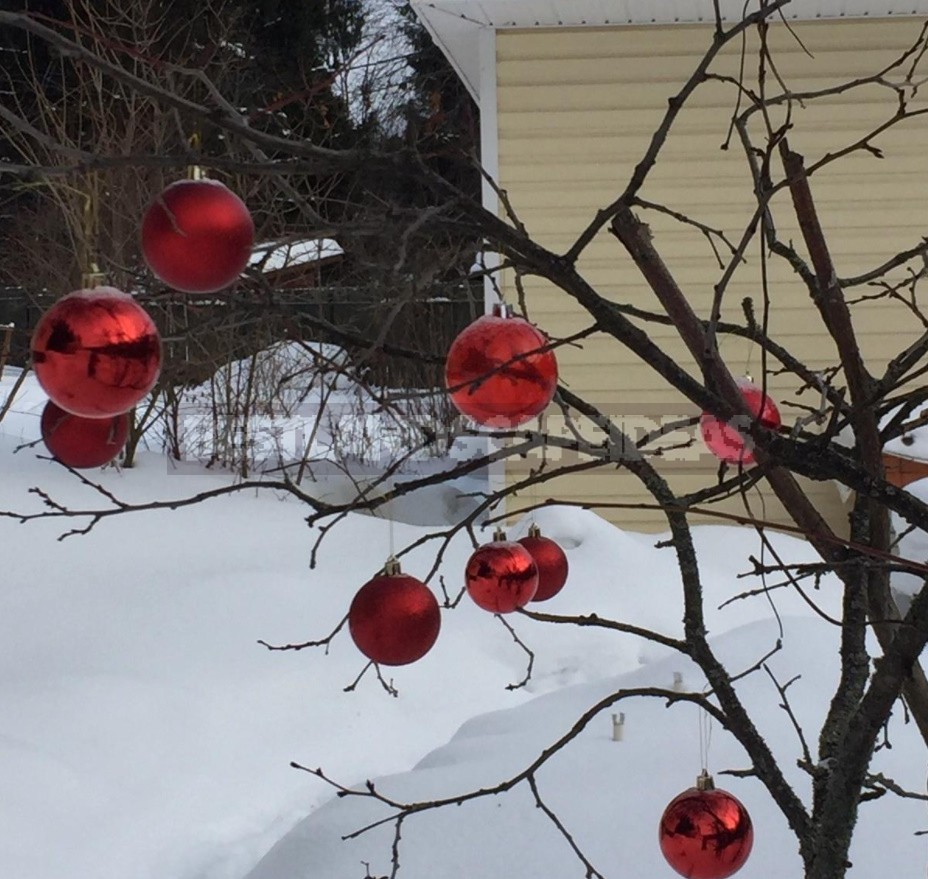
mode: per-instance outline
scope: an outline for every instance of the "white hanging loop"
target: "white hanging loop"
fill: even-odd
[[[699,739],[700,761],[702,772],[705,776],[709,774],[709,754],[711,747],[712,730],[713,728],[711,716],[701,708],[698,708],[698,723]]]

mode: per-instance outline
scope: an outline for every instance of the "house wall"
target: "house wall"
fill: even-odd
[[[507,31],[497,34],[499,179],[520,219],[539,242],[556,251],[565,251],[596,212],[620,193],[662,116],[667,102],[694,68],[711,40],[712,29],[698,25]],[[928,234],[928,118],[920,118],[878,137],[883,160],[862,150],[814,174],[812,184],[840,277],[862,274]],[[728,150],[721,149],[737,99],[732,86],[707,81],[690,97],[641,195],[724,231],[736,241],[755,209],[744,154],[735,138]],[[915,41],[922,23],[919,19],[819,21],[771,28],[776,67],[793,91],[826,87],[879,70]],[[611,338],[598,337],[559,352],[562,380],[635,433],[670,418],[695,414],[693,406]],[[882,86],[871,87],[792,108],[791,146],[813,161],[862,137],[896,111],[895,93]],[[769,332],[812,368],[824,371],[838,360],[801,282],[775,257],[768,262]],[[666,522],[658,511],[634,507],[651,501],[628,473],[598,470],[549,482],[510,501],[510,509],[549,497],[597,503],[629,504],[630,509],[600,508],[603,515],[629,529],[664,530]],[[702,233],[658,213],[646,212],[657,246],[698,313],[707,316],[719,266]],[[892,356],[924,329],[904,303],[882,299],[852,306],[858,334],[868,367],[878,375]],[[585,252],[579,267],[600,293],[614,300],[654,310],[658,305],[615,239],[603,231]],[[557,337],[582,329],[591,321],[565,294],[532,277],[524,280],[531,319]],[[677,493],[712,485],[718,464],[697,442],[689,448],[668,449],[659,462]],[[722,318],[743,322],[741,300],[751,296],[759,319],[764,309],[760,251],[755,242],[727,292]],[[802,413],[788,401],[816,407],[819,395],[808,390],[797,397],[797,379],[767,374],[788,425]],[[734,373],[762,373],[761,351],[742,340],[726,338],[721,349]],[[846,514],[834,484],[809,485],[815,505],[841,530],[846,530]],[[651,324],[650,333],[679,363],[698,373],[672,329]],[[773,205],[781,236],[802,243],[786,197],[779,195]],[[781,521],[785,513],[767,492],[751,492],[748,499],[752,514]],[[711,69],[737,77],[741,46],[737,40]],[[746,80],[757,89],[755,35],[747,45]],[[509,465],[509,482],[524,476],[531,461]],[[737,500],[712,508],[745,515],[744,500]],[[503,287],[514,301],[513,277],[507,276]],[[678,432],[666,444],[684,443],[688,435]],[[549,427],[564,429],[552,410]],[[854,296],[874,294],[873,288],[858,288]],[[768,70],[767,90],[779,90]],[[784,111],[777,111],[772,124],[782,123]],[[916,105],[928,106],[923,92]]]

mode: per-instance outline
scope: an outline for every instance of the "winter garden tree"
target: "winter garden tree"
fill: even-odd
[[[453,528],[430,536],[438,566],[445,543],[462,528],[475,535],[478,520],[503,521],[503,501],[572,469],[624,468],[642,482],[665,517],[680,576],[684,638],[675,638],[614,619],[546,613],[515,601],[516,619],[610,630],[617,636],[656,642],[694,661],[709,682],[706,693],[652,687],[617,691],[590,708],[518,773],[486,787],[428,802],[395,801],[371,785],[350,789],[330,779],[340,795],[370,798],[389,808],[395,830],[392,875],[402,875],[402,831],[423,812],[505,793],[523,784],[573,850],[588,878],[615,874],[590,861],[535,786],[536,773],[604,712],[636,698],[697,705],[740,743],[750,776],[771,796],[794,834],[807,879],[838,879],[849,872],[848,854],[861,802],[881,795],[928,798],[924,791],[908,791],[870,767],[889,717],[902,709],[928,745],[928,682],[918,660],[928,639],[928,590],[920,587],[903,613],[893,597],[890,575],[904,572],[924,581],[926,562],[900,555],[891,514],[907,529],[928,528],[928,504],[886,482],[881,450],[928,398],[923,384],[928,331],[904,341],[886,369],[876,373],[861,355],[853,301],[857,288],[869,286],[887,298],[904,299],[922,326],[928,326],[918,297],[928,245],[916,230],[895,256],[856,278],[840,278],[816,199],[816,173],[858,152],[879,156],[880,135],[903,124],[923,133],[928,111],[917,103],[928,45],[928,26],[913,21],[911,44],[891,65],[841,85],[796,93],[769,46],[768,32],[789,0],[752,3],[741,23],[726,25],[716,10],[716,29],[697,68],[674,94],[625,187],[595,215],[566,252],[546,250],[519,221],[519,206],[498,191],[505,211],[497,217],[459,186],[477,160],[449,142],[372,143],[351,147],[254,125],[203,73],[178,66],[170,83],[158,77],[139,53],[118,42],[106,54],[50,20],[26,13],[0,12],[0,25],[47,45],[66,63],[179,121],[185,130],[207,124],[227,148],[197,159],[205,168],[298,181],[351,176],[350,207],[332,222],[334,233],[356,241],[388,232],[394,274],[423,270],[419,258],[436,242],[484,241],[516,278],[543,278],[588,315],[589,329],[570,337],[534,337],[527,347],[463,377],[451,390],[479,425],[465,429],[500,441],[490,453],[430,476],[374,485],[344,504],[323,503],[300,481],[286,477],[244,481],[222,491],[261,488],[286,492],[308,505],[308,523],[323,525],[313,553],[325,551],[325,536],[350,510],[375,512],[396,497],[493,463],[546,450],[548,457],[528,475],[481,499],[477,509]],[[707,641],[701,567],[691,532],[692,519],[721,498],[743,496],[761,481],[774,493],[820,560],[798,565],[781,562],[767,537],[771,523],[749,513],[739,519],[754,529],[773,561],[755,562],[756,572],[815,599],[805,587],[830,571],[843,589],[841,619],[822,618],[822,631],[840,658],[840,681],[834,692],[820,695],[828,706],[816,740],[796,723],[798,752],[773,754],[738,693],[743,675],[763,672],[765,656],[748,670],[726,668]],[[633,438],[608,414],[559,383],[552,402],[574,428],[566,434],[534,427],[523,403],[557,350],[595,335],[626,347],[715,423],[738,427],[726,436],[737,450],[717,482],[688,495],[676,492],[659,467],[665,430]],[[731,88],[730,149],[741,148],[754,185],[750,222],[733,236],[646,198],[647,185],[673,127],[695,93],[713,77]],[[730,282],[752,247],[791,266],[837,354],[834,370],[814,372],[768,331],[769,291],[760,289],[761,316],[746,302],[742,321],[721,320]],[[95,151],[75,150],[61,133],[32,131],[15,105],[3,115],[45,158],[7,163],[1,170],[7,179],[70,180],[115,168],[183,172],[192,156],[154,141],[127,154],[111,143]],[[802,156],[791,143],[791,115],[800,104],[809,112],[835,92],[878,87],[886,99],[886,120],[866,136],[824,156]],[[720,260],[711,312],[697,314],[642,217],[647,209],[660,211],[702,231]],[[660,307],[645,309],[607,297],[584,275],[580,257],[603,230],[623,248]],[[759,405],[772,370],[788,373],[799,389],[814,388],[822,401],[794,424],[782,424]],[[75,509],[54,502],[40,514],[5,513],[14,517],[77,520],[69,534],[83,533],[110,517],[157,508],[159,504],[127,504],[107,494],[99,508]],[[848,537],[834,531],[797,479],[834,480],[853,494]],[[758,390],[746,394],[720,352],[726,337],[750,338],[764,354]],[[757,33],[756,80],[716,76],[713,65],[720,53],[750,31]],[[673,326],[698,367],[687,370],[651,338],[654,326]],[[446,352],[384,344],[383,338],[368,338],[368,353],[444,363]],[[484,393],[497,394],[500,380],[527,382],[511,410],[488,417]],[[798,755],[809,780],[797,789],[783,771]],[[801,242],[780,235],[788,211],[801,231]],[[283,649],[326,645],[343,631],[346,620],[328,637]],[[206,494],[163,505],[169,507],[201,503]],[[788,685],[776,684],[790,718]],[[570,463],[549,453],[557,449],[576,454]],[[432,431],[423,424],[421,445],[435,441]],[[530,319],[531,296],[518,303]],[[446,611],[457,601],[445,591]]]
[[[344,102],[335,97],[327,59],[345,59],[357,48],[363,21],[358,4],[347,4],[330,23],[320,4],[301,4],[302,14],[284,41],[273,36],[275,25],[290,11],[282,4],[215,3],[111,2],[107,0],[53,0],[13,5],[38,20],[64,23],[75,40],[101,56],[144,68],[180,95],[196,95],[213,86],[244,112],[254,113],[256,126],[288,130],[324,143],[343,137],[352,129]],[[281,316],[267,311],[258,319],[241,308],[210,309],[175,300],[141,272],[136,219],[166,181],[162,170],[123,164],[75,177],[52,173],[7,186],[9,216],[4,237],[8,244],[1,279],[37,305],[67,277],[76,288],[81,275],[101,271],[114,285],[144,296],[167,340],[160,380],[147,405],[136,411],[126,457],[130,464],[137,441],[160,412],[177,421],[177,389],[190,382],[213,381],[224,359],[251,354],[246,336],[267,341],[280,335]],[[76,155],[154,153],[188,149],[192,160],[218,151],[230,159],[237,154],[205,120],[185,123],[138,92],[63,60],[55,48],[23,31],[6,29],[1,73],[4,94],[2,146],[8,160],[51,166]],[[238,174],[234,185],[250,202],[259,242],[315,234],[319,218],[302,218],[292,207],[332,184],[303,179],[300,193],[286,176],[247,178]],[[249,403],[226,382],[228,419]],[[264,29],[252,26],[260,14],[273,23]],[[203,77],[178,75],[179,70],[197,71]],[[253,274],[260,283],[260,261]]]
[[[180,388],[210,381],[215,404],[212,450],[216,461],[249,472],[247,424],[255,408],[254,383],[229,374],[228,362],[251,357],[250,373],[257,371],[258,352],[296,326],[314,325],[316,334],[334,330],[320,327],[301,294],[269,289],[268,273],[281,253],[297,252],[306,240],[321,239],[352,215],[356,182],[352,174],[252,173],[246,160],[274,157],[254,144],[234,143],[206,118],[182,117],[126,84],[100,75],[82,62],[72,63],[39,37],[11,27],[2,34],[3,125],[0,146],[9,162],[59,168],[59,172],[5,178],[7,254],[0,279],[38,311],[66,276],[74,289],[82,275],[100,269],[113,284],[143,296],[165,338],[165,358],[155,392],[135,413],[126,456],[127,465],[140,438],[157,417],[179,425]],[[398,137],[395,118],[405,103],[395,61],[368,63],[373,49],[383,49],[384,35],[368,28],[364,5],[356,0],[337,3],[239,2],[228,0],[203,5],[157,0],[54,0],[35,4],[24,0],[12,6],[43,22],[57,22],[93,55],[118,63],[187,99],[214,93],[246,118],[251,128],[331,147],[347,147]],[[185,150],[192,164],[211,156],[224,167],[213,169],[249,202],[257,243],[245,294],[217,305],[175,295],[145,271],[138,248],[137,220],[172,170],[122,161],[75,177],[66,172],[72,158],[95,155],[174,154]],[[352,318],[343,319],[342,331],[376,320],[383,301],[398,314],[440,275],[454,278],[457,263],[472,261],[472,247],[459,256],[427,250],[432,262],[416,267],[412,282],[389,269],[390,237],[382,226],[374,236],[363,224],[352,223],[352,262],[339,264],[335,284],[349,295],[361,288]],[[14,356],[27,346],[27,326],[16,326]],[[414,363],[409,381],[436,369]],[[319,363],[319,372],[338,373],[338,365]],[[171,428],[176,451],[182,445],[177,428]],[[387,190],[383,197],[391,201],[402,195]]]

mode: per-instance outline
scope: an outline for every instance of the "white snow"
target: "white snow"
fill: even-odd
[[[906,430],[898,436],[888,441],[883,448],[884,453],[915,460],[928,461],[928,425],[916,423],[928,412],[928,408],[914,410],[906,420],[906,424],[916,424],[916,426]],[[888,413],[882,421],[881,427],[885,427],[898,411],[897,409]]]
[[[418,525],[353,514],[325,535],[315,570],[308,566],[317,531],[306,527],[307,508],[274,492],[241,492],[191,507],[120,515],[102,520],[89,534],[56,540],[78,520],[0,521],[0,780],[0,877],[17,879],[360,879],[390,875],[391,829],[383,827],[348,843],[340,838],[385,813],[374,802],[355,798],[333,800],[328,785],[288,766],[293,759],[352,786],[372,777],[380,790],[405,800],[452,796],[519,772],[599,699],[623,686],[671,686],[676,671],[688,690],[705,685],[695,668],[666,649],[622,634],[508,618],[537,657],[528,688],[506,690],[524,674],[526,656],[499,622],[465,599],[442,615],[442,632],[433,651],[414,665],[387,671],[400,693],[391,698],[369,672],[353,692],[343,692],[365,665],[344,630],[324,649],[271,653],[255,642],[290,643],[325,636],[340,622],[356,589],[379,569],[388,553],[438,531],[460,514],[465,492],[414,496],[393,512],[397,519],[415,509]],[[605,711],[560,755],[538,773],[539,789],[604,876],[673,877],[657,850],[657,822],[667,801],[694,781],[700,767],[696,708],[639,698]],[[762,551],[754,532],[724,527],[696,528],[713,646],[732,670],[747,669],[774,646],[782,619],[785,646],[768,664],[781,683],[800,673],[788,694],[812,744],[838,669],[838,633],[787,588],[718,607],[734,595],[760,586],[756,577],[737,578]],[[403,826],[400,879],[584,877],[585,870],[522,786],[505,795],[411,817]],[[681,637],[682,604],[673,550],[654,548],[659,536],[621,532],[591,513],[545,509],[537,522],[567,550],[572,575],[562,593],[537,608],[555,613],[595,613]],[[107,507],[107,500],[34,448],[13,449],[36,438],[44,397],[30,378],[0,427],[0,509],[29,513],[46,509],[35,485],[71,509]],[[922,877],[926,860],[926,804],[888,796],[863,806],[852,857],[856,876]],[[760,783],[719,774],[749,765],[734,740],[714,726],[708,768],[749,807],[756,827],[755,850],[740,876],[773,879],[800,876],[796,843]],[[87,474],[125,501],[179,499],[236,479],[190,467],[174,468],[159,454],[143,453],[135,470],[108,468]],[[738,688],[792,783],[808,803],[809,780],[796,766],[800,746],[769,678],[760,671],[741,680]],[[878,752],[875,768],[914,790],[924,789],[924,747],[899,713],[890,724],[891,748]],[[439,572],[454,595],[472,545],[458,535],[445,552]],[[439,546],[434,539],[403,558],[404,570],[424,577]],[[828,576],[809,595],[827,613],[839,612],[836,582]],[[775,536],[775,546],[786,560],[812,560],[812,550],[794,538]],[[625,739],[611,741],[611,710],[626,713]],[[0,401],[17,377],[9,367],[0,381]],[[509,530],[514,538],[528,530],[524,521]]]

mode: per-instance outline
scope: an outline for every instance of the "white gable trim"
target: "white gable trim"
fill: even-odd
[[[479,104],[482,92],[480,49],[480,31],[522,28],[593,27],[639,25],[664,25],[710,23],[714,21],[713,0],[411,0],[412,7]],[[928,0],[792,0],[781,9],[785,18],[793,20],[808,20],[838,18],[878,18],[928,15]],[[745,0],[718,0],[723,19],[730,23],[742,18]],[[759,0],[749,0],[748,10],[755,11]]]

